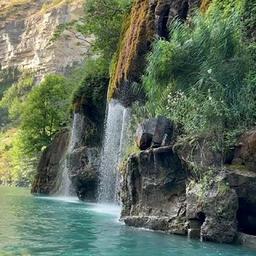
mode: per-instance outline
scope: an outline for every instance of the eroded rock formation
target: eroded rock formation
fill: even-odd
[[[256,233],[256,175],[252,165],[253,160],[248,162],[248,167],[236,161],[246,158],[251,159],[255,152],[254,147],[248,145],[254,145],[254,132],[252,131],[243,135],[240,140],[240,146],[234,156],[234,164],[223,165],[222,158],[213,157],[209,144],[202,148],[198,147],[194,152],[190,150],[193,158],[188,158],[189,145],[165,146],[158,145],[158,148],[150,148],[135,154],[131,155],[124,169],[121,195],[123,208],[122,213],[122,218],[127,225],[138,227],[144,227],[176,234],[188,235],[193,238],[222,243],[233,243],[237,241],[253,246]],[[206,154],[202,154],[201,149],[206,149]],[[145,121],[154,123],[154,119]],[[169,145],[176,144],[172,140]],[[161,132],[165,131],[163,126]]]
[[[73,1],[69,4],[65,3],[49,8],[42,6],[46,1],[39,0],[31,1],[27,4],[21,4],[16,6],[12,6],[9,12],[5,15],[1,12],[0,27],[0,61],[2,68],[16,67],[35,70],[39,80],[47,73],[65,73],[75,64],[82,62],[89,50],[89,46],[84,37],[75,33],[67,31],[55,42],[51,40],[58,25],[78,19],[83,14],[83,1],[79,0]],[[87,38],[88,42],[92,39]],[[4,11],[4,2],[2,8]]]

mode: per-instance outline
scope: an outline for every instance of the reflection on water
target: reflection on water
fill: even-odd
[[[107,205],[100,205],[80,203],[74,198],[35,198],[30,196],[29,192],[23,189],[0,188],[0,255],[29,255],[56,256],[60,255],[69,256],[141,256],[145,255],[150,256],[223,256],[251,256],[256,255],[255,251],[251,251],[241,247],[203,243],[196,241],[190,241],[183,237],[173,236],[136,229],[127,227],[116,220],[121,209]]]

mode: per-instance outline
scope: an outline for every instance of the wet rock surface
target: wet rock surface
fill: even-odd
[[[56,185],[61,161],[66,152],[68,146],[69,140],[69,132],[66,128],[56,135],[53,141],[49,147],[44,150],[41,157],[39,164],[37,168],[37,174],[33,182],[31,192],[38,194],[49,194],[56,189]]]
[[[94,201],[96,200],[98,177],[97,171],[99,166],[99,149],[95,148],[80,147],[72,152],[69,156],[69,162],[70,168],[69,166],[71,177],[72,183],[78,196],[81,200]]]
[[[179,234],[185,234],[185,221],[184,217],[185,211],[185,185],[186,173],[183,169],[177,155],[173,152],[171,147],[163,147],[161,148],[148,150],[132,156],[129,159],[122,189],[122,199],[123,205],[122,218],[127,225],[133,225],[137,227],[145,227],[157,230],[163,230],[167,232]]]

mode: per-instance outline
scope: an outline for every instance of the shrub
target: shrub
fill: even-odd
[[[148,65],[146,73],[144,77],[144,86],[147,92],[149,100],[147,105],[149,110],[155,115],[166,115],[178,123],[182,124],[186,134],[204,133],[221,134],[224,136],[231,133],[237,134],[237,132],[254,125],[256,120],[255,114],[256,108],[256,101],[255,92],[256,86],[255,79],[255,75],[252,71],[255,65],[255,61],[249,53],[249,47],[243,40],[243,28],[240,21],[240,16],[235,14],[225,18],[216,8],[214,12],[209,15],[203,15],[198,14],[191,22],[191,24],[184,24],[177,22],[172,25],[170,36],[170,41],[157,40],[154,45],[152,51],[148,57]]]

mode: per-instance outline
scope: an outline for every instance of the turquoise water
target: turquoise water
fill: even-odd
[[[0,187],[0,255],[27,255],[56,256],[60,255],[75,256],[151,256],[215,256],[219,255],[232,256],[255,256],[256,252],[238,246],[222,245],[207,243],[202,243],[198,241],[190,241],[184,237],[166,235],[161,233],[151,232],[127,227],[118,221],[118,209],[111,209],[111,212],[106,213],[106,208],[97,205],[81,203],[75,200],[65,201],[57,200],[53,198],[38,198],[31,196],[27,190]]]

